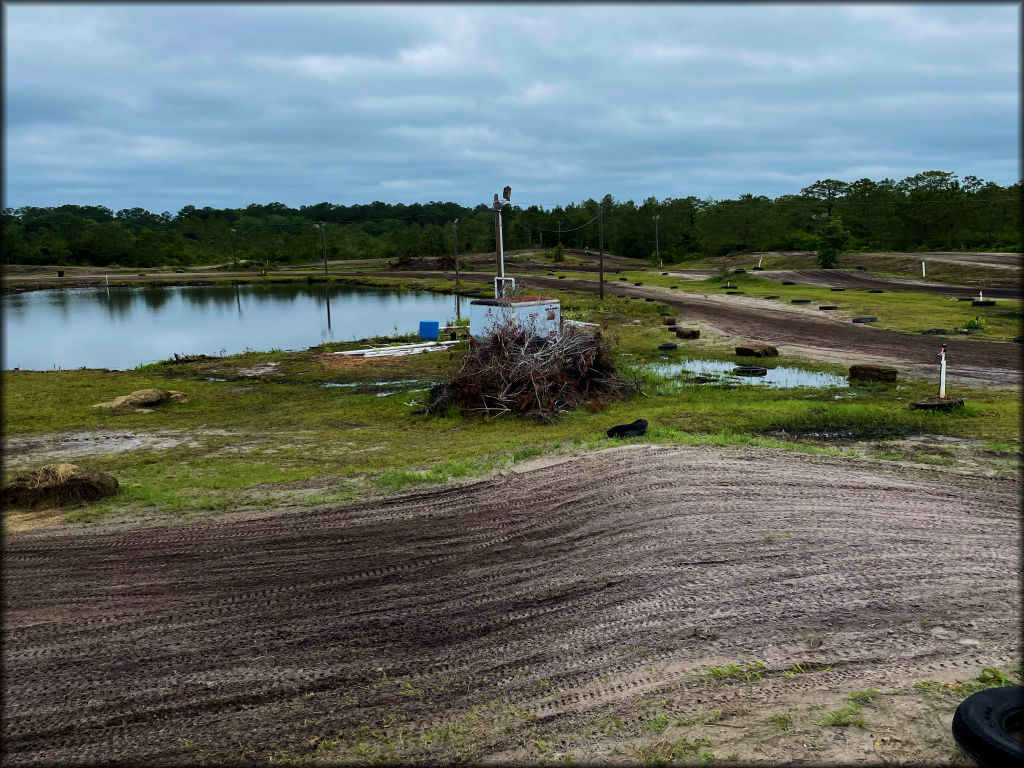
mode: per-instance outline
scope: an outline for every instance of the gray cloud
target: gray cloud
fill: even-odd
[[[1008,5],[612,5],[528,6],[304,5],[49,5],[10,3],[5,6],[5,205],[78,203],[175,211],[186,204],[224,206],[279,200],[286,203],[452,200],[473,206],[511,183],[515,202],[551,205],[610,193],[621,199],[691,195],[724,199],[748,192],[777,197],[821,178],[900,177],[926,169],[949,170],[1007,184],[1017,181],[1019,8]]]

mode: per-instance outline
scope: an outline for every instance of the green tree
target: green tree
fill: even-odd
[[[850,239],[850,233],[844,228],[841,218],[837,216],[832,218],[820,229],[817,244],[817,261],[820,268],[827,269],[835,267],[838,260],[838,256]]]

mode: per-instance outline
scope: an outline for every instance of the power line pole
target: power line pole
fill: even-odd
[[[659,269],[663,266],[660,257],[660,253],[658,237],[658,222],[661,214],[653,216],[655,222],[656,232],[656,257],[658,260]]]
[[[493,206],[495,217],[496,256],[496,260],[498,264],[498,277],[504,278],[503,260],[501,236],[501,204],[495,192]]]
[[[603,302],[604,294],[604,265],[603,261],[604,257],[603,244],[603,206],[599,204],[598,217],[599,253],[599,276],[600,298]]]
[[[455,262],[456,282],[456,289],[458,292],[460,278],[457,248],[457,226],[460,219],[455,219],[453,223],[453,253]]]
[[[326,239],[325,232],[326,224],[322,220],[317,227],[320,230],[322,238],[322,254],[324,265],[325,277],[328,273],[328,269],[326,245]]]

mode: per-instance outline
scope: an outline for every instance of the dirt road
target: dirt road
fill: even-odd
[[[960,285],[905,278],[879,276],[857,270],[841,269],[808,269],[806,270],[765,270],[758,273],[759,277],[776,281],[790,280],[801,284],[834,287],[941,294],[957,296],[978,296],[979,286]],[[992,298],[1022,299],[1022,290],[1020,286],[1010,287],[986,287],[981,289],[985,295]]]
[[[652,298],[680,311],[683,324],[704,324],[736,340],[759,341],[775,345],[787,352],[823,361],[853,363],[872,362],[891,365],[914,377],[934,378],[938,347],[934,337],[903,333],[851,322],[808,309],[787,305],[772,305],[760,298],[678,292],[658,287],[640,286],[609,280],[605,286],[606,294]],[[949,381],[977,386],[1019,386],[1022,381],[1022,357],[1020,345],[1009,342],[991,342],[943,338],[949,359],[957,362],[949,374]],[[597,293],[599,287],[595,280],[518,275],[516,284],[525,288],[577,290]],[[472,274],[461,279],[472,282],[490,282],[492,275]],[[405,275],[431,277],[440,273],[422,272]]]
[[[7,763],[175,763],[341,754],[357,728],[405,728],[404,757],[443,754],[423,735],[442,719],[485,710],[506,718],[500,728],[473,730],[477,757],[535,759],[538,740],[579,759],[610,760],[653,696],[676,712],[737,711],[732,728],[744,729],[742,714],[837,700],[855,689],[977,673],[982,666],[1012,663],[1019,638],[1019,483],[760,448],[623,447],[455,487],[294,514],[124,530],[113,525],[12,534],[4,538],[4,738]],[[763,678],[708,684],[708,668],[733,662],[763,670]],[[613,737],[599,723],[612,714],[626,725]],[[818,754],[826,762],[846,752]]]

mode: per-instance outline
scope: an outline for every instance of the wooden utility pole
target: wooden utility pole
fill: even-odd
[[[325,235],[326,223],[321,221],[319,225],[319,228],[321,232],[322,240],[322,253],[324,264],[325,277],[328,273],[328,269],[326,245],[326,237]]]
[[[456,282],[456,288],[458,292],[460,278],[459,265],[457,249],[457,226],[460,219],[456,219],[453,223],[453,254],[455,262]]]
[[[603,260],[604,256],[603,247],[603,206],[599,204],[598,219],[599,249],[599,276],[600,298],[603,302],[604,294],[604,267]]]

